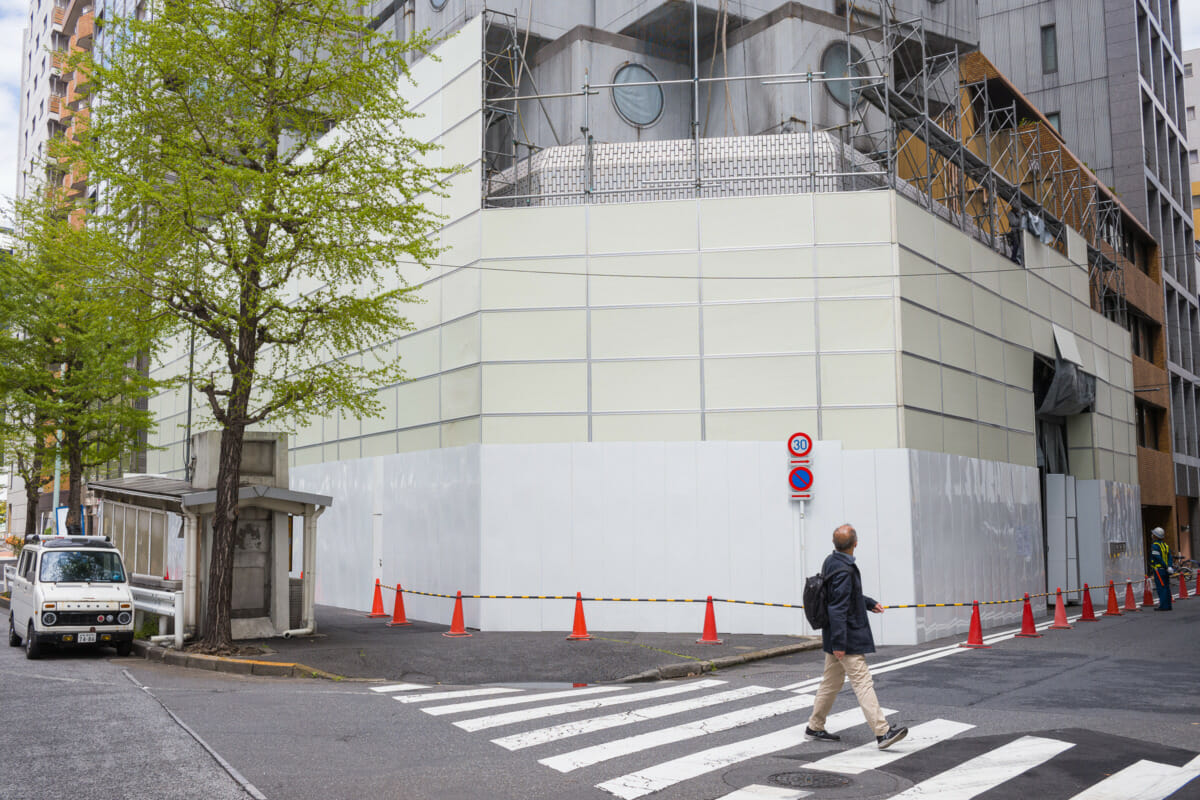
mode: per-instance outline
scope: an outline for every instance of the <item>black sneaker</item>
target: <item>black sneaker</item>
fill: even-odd
[[[840,736],[828,732],[824,730],[816,730],[806,727],[805,734],[808,739],[812,740],[832,742],[836,742],[841,740]]]
[[[908,732],[907,727],[901,727],[891,726],[887,733],[876,737],[879,750],[886,749],[897,742],[905,738]]]

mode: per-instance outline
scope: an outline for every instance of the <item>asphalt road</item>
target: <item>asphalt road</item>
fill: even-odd
[[[130,742],[171,739],[169,747],[120,746],[151,757],[129,766],[137,783],[161,773],[164,786],[178,785],[180,771],[190,768],[205,779],[185,779],[183,794],[143,791],[143,797],[225,797],[233,784],[214,773],[214,763],[153,701],[158,698],[270,799],[399,798],[406,800],[504,800],[635,797],[705,800],[739,796],[739,800],[809,797],[815,800],[976,797],[982,800],[1074,800],[1106,780],[1130,780],[1102,798],[1127,800],[1157,777],[1184,782],[1150,798],[1200,799],[1200,753],[1200,600],[1188,600],[1170,614],[1143,612],[1048,633],[1038,640],[1002,639],[986,650],[962,650],[944,641],[916,648],[886,648],[871,658],[880,700],[914,734],[890,751],[895,761],[877,762],[870,736],[862,724],[849,724],[841,744],[804,743],[788,732],[807,721],[806,698],[820,672],[821,654],[809,653],[754,663],[706,677],[720,685],[686,681],[572,688],[566,684],[400,686],[381,693],[379,684],[238,677],[133,661],[83,658],[27,664],[15,650],[0,653],[5,718],[23,678],[64,675],[82,681],[49,718],[26,704],[20,711],[37,731],[31,742],[16,744],[11,726],[3,743],[5,764],[63,765],[53,792],[90,770],[89,791],[121,782],[124,758],[109,758],[92,767],[75,752],[58,760],[45,755],[70,722],[83,741],[120,741],[114,727],[141,726]],[[2,797],[54,797],[52,791],[11,793],[21,780],[0,779]],[[95,713],[71,713],[97,682],[101,687]],[[854,716],[855,701],[847,690],[833,710]],[[438,699],[437,692],[480,690],[497,693]],[[142,693],[120,674],[125,666],[148,689]],[[852,758],[866,759],[860,772],[846,767]],[[451,708],[456,703],[507,704]],[[155,765],[154,752],[171,760]],[[74,796],[124,796],[84,792]]]

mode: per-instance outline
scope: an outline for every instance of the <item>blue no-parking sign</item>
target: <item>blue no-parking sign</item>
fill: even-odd
[[[811,463],[811,455],[813,443],[811,437],[806,433],[798,432],[791,435],[788,440],[789,460],[789,471],[788,480],[791,499],[796,500],[811,500],[814,475]]]

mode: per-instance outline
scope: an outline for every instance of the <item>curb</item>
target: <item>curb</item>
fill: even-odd
[[[823,643],[819,637],[807,637],[807,641],[704,661],[700,660],[673,663],[616,679],[612,683],[622,683],[643,682],[688,677],[760,660],[820,649]]]
[[[348,678],[296,662],[279,662],[234,658],[187,653],[154,645],[143,640],[134,640],[133,652],[144,659],[174,666],[232,674],[271,677],[312,678],[339,681],[361,681],[365,679]]]

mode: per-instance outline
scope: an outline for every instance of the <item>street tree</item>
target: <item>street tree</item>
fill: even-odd
[[[432,236],[439,219],[426,204],[448,175],[431,146],[404,134],[403,125],[415,115],[402,98],[410,57],[431,44],[422,34],[400,43],[382,34],[343,0],[193,0],[163,3],[143,18],[106,19],[108,47],[102,58],[81,56],[90,75],[93,107],[90,125],[69,154],[86,166],[90,181],[102,186],[102,221],[124,246],[117,262],[121,280],[179,323],[178,336],[194,330],[197,340],[196,388],[221,433],[205,626],[197,647],[215,653],[231,648],[232,572],[244,433],[254,426],[301,424],[313,414],[377,414],[374,388],[401,379],[399,364],[369,357],[340,358],[409,328],[401,308],[417,298],[401,274],[406,265],[428,266],[439,252]]]

